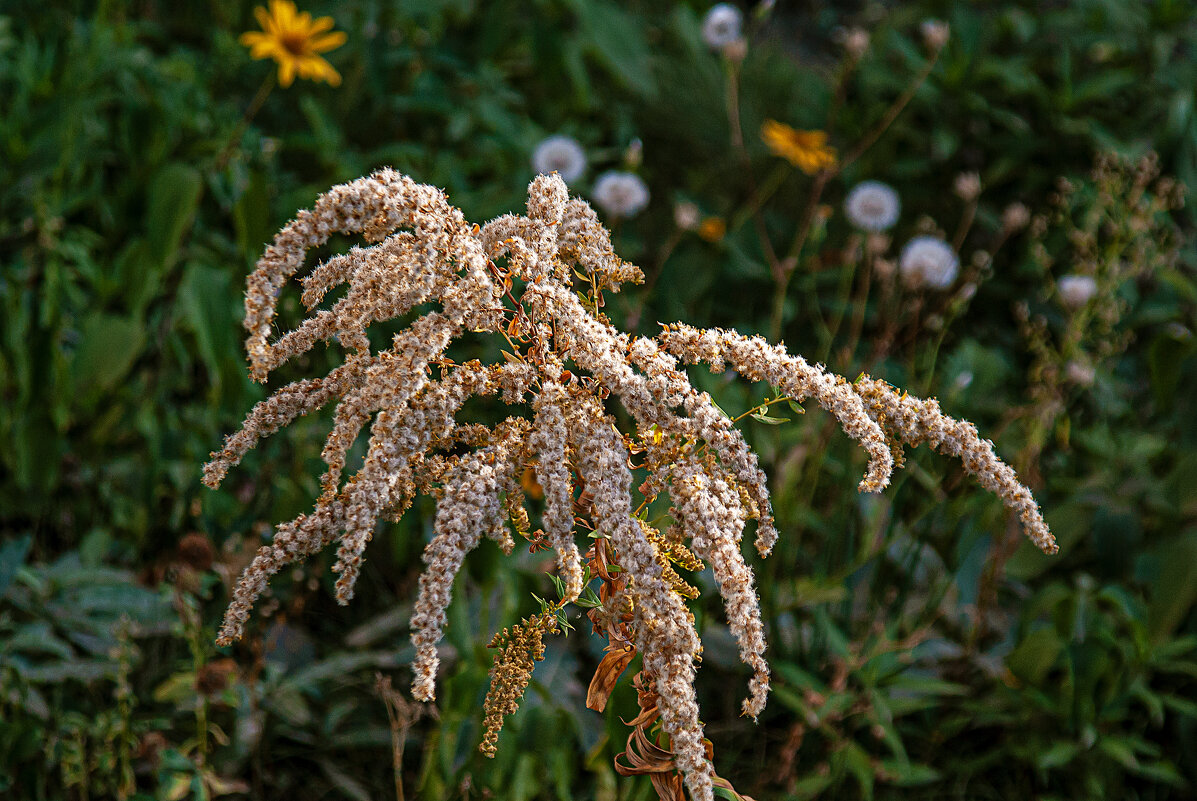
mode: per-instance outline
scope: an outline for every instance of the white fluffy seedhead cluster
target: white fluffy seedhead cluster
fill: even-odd
[[[852,383],[760,339],[671,325],[653,339],[620,333],[601,312],[601,290],[642,279],[640,270],[615,256],[608,234],[587,202],[571,198],[559,176],[540,176],[530,184],[527,216],[506,215],[480,227],[469,224],[440,191],[385,170],[331,190],[278,234],[248,280],[245,322],[251,377],[263,382],[273,369],[321,342],[340,344],[346,359],[326,376],[289,383],[257,406],[204,469],[204,482],[214,488],[262,437],[327,404],[337,404],[324,451],[323,491],[312,512],[281,525],[241,576],[218,639],[226,645],[241,636],[251,608],[275,572],[336,542],[337,600],[351,599],[366,545],[380,520],[396,520],[421,492],[435,496],[437,509],[412,622],[416,698],[433,699],[441,639],[454,580],[467,554],[487,535],[511,551],[510,519],[522,534],[529,528],[518,478],[530,469],[545,492],[539,541],[554,551],[567,603],[584,590],[575,523],[584,518],[626,574],[634,643],[659,697],[659,713],[677,765],[694,799],[712,799],[712,771],[705,754],[693,683],[701,643],[661,544],[668,540],[710,564],[742,657],[753,673],[744,712],[756,717],[770,688],[764,633],[753,576],[739,542],[748,520],[756,520],[756,549],[766,556],[777,538],[764,474],[741,434],[707,395],[694,389],[678,362],[733,369],[751,381],[766,381],[799,401],[811,397],[833,414],[870,457],[861,490],[877,491],[887,486],[902,444],[929,444],[963,460],[965,467],[1018,512],[1034,542],[1050,552],[1055,546],[1032,498],[971,425],[943,416],[934,401],[918,401],[867,377]],[[333,233],[361,234],[370,244],[319,263],[302,277],[302,301],[310,313],[297,328],[271,339],[280,289],[303,268],[307,251],[324,244]],[[468,331],[505,337],[513,349],[501,364],[456,363],[445,355],[450,343]],[[633,451],[642,455],[644,501],[667,492],[674,524],[663,535],[635,512]],[[456,421],[467,398],[496,395],[513,413],[493,427]],[[384,350],[373,350],[367,332],[373,323],[406,316],[415,316]],[[368,443],[363,467],[345,480],[346,453],[368,425]],[[637,428],[625,437],[612,414],[619,403]],[[340,299],[320,307],[328,291],[346,284]]]
[[[901,205],[898,193],[889,185],[879,181],[869,180],[856,184],[846,197],[844,205],[846,215],[852,225],[864,231],[873,233],[886,231],[895,225],[899,216]]]
[[[904,246],[899,259],[899,271],[904,281],[913,288],[920,288],[941,290],[950,287],[956,279],[959,269],[959,260],[951,246],[941,239],[933,236],[918,236],[911,240]]]

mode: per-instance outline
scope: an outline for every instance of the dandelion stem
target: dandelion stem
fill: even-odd
[[[960,253],[961,249],[974,220],[978,205],[978,200],[975,198],[965,204],[965,208],[963,212],[956,232],[953,238],[952,244],[952,248],[955,252]]]
[[[223,170],[232,154],[233,150],[239,145],[249,124],[260,110],[276,84],[276,73],[272,70],[266,77],[248,106],[237,126],[224,147],[217,156],[214,163],[216,171]]]
[[[785,268],[780,262],[769,238],[767,227],[760,212],[763,202],[751,170],[751,160],[744,141],[739,100],[739,67],[737,63],[729,62],[727,77],[726,105],[731,132],[731,143],[741,160],[747,180],[749,195],[748,209],[764,255],[775,283],[781,290],[775,289],[775,307],[777,291],[784,295],[784,284],[788,279]]]
[[[840,173],[855,161],[872,146],[896,119],[912,99],[930,74],[938,60],[940,50],[935,50],[924,67],[905,91],[894,102],[887,110],[876,126],[832,169],[835,174]]]

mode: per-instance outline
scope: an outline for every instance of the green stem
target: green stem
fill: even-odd
[[[784,275],[775,279],[769,330],[769,341],[777,344],[780,340],[784,314],[784,309],[788,285],[793,271],[786,271]]]
[[[271,71],[261,85],[246,110],[230,138],[217,156],[213,166],[218,172],[225,167],[234,150],[240,143],[249,124],[260,110],[276,84],[276,73]]]

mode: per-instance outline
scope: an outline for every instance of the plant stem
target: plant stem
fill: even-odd
[[[889,107],[879,122],[833,169],[833,174],[838,174],[850,165],[872,146],[896,119],[905,107],[913,98],[933,69],[938,60],[939,52],[937,49],[910,85]]]
[[[214,165],[216,171],[222,170],[226,165],[234,150],[240,143],[249,124],[260,110],[276,84],[276,74],[272,69],[263,82],[247,108],[230,138],[217,156]]]

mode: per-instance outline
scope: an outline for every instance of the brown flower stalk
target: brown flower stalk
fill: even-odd
[[[334,423],[323,450],[322,492],[311,512],[280,525],[240,578],[218,637],[223,646],[242,636],[251,608],[275,572],[336,542],[337,601],[348,603],[378,520],[396,520],[420,493],[436,497],[437,509],[412,621],[416,699],[434,699],[438,654],[454,580],[467,554],[486,534],[510,552],[512,529],[554,552],[563,595],[553,614],[587,590],[575,530],[581,527],[597,539],[588,561],[603,581],[595,628],[620,640],[591,699],[600,707],[633,653],[641,655],[673,765],[693,799],[709,801],[718,783],[708,757],[693,686],[701,644],[685,601],[697,592],[676,570],[712,569],[742,659],[753,671],[744,713],[758,716],[770,687],[764,633],[752,570],[739,547],[746,521],[757,521],[757,551],[767,556],[777,538],[764,474],[743,436],[707,395],[694,389],[678,362],[732,368],[751,381],[765,380],[795,399],[815,398],[866,451],[870,461],[860,489],[875,492],[887,486],[902,444],[924,443],[955,457],[1019,514],[1030,537],[1048,552],[1055,546],[1030,495],[971,425],[943,416],[935,402],[912,399],[867,376],[853,384],[759,339],[676,324],[652,339],[623,334],[603,315],[603,293],[643,278],[638,268],[619,259],[593,209],[569,194],[558,176],[540,176],[530,184],[527,216],[505,215],[480,228],[470,224],[440,191],[385,170],[331,190],[280,232],[247,281],[245,324],[251,376],[257,380],[319,342],[340,345],[346,360],[326,376],[289,383],[256,407],[204,469],[204,482],[214,488],[260,439],[313,411],[335,402]],[[537,617],[495,643],[500,646],[483,750],[493,749],[502,717],[514,709],[548,629]],[[279,293],[303,267],[306,253],[337,233],[361,234],[369,244],[314,266],[300,279],[308,315],[296,328],[272,339]],[[453,341],[470,332],[503,339],[506,357],[498,364],[456,363],[447,354]],[[471,396],[497,396],[513,414],[493,426],[457,422],[457,413]],[[373,324],[397,318],[411,319],[386,349],[373,350],[367,333]],[[537,532],[524,506],[521,478],[533,476],[545,495]],[[646,508],[663,493],[672,501],[672,524],[660,530],[646,522]],[[346,454],[368,427],[365,463],[345,480]],[[630,416],[636,430],[621,433],[613,413],[617,402]],[[343,284],[343,296],[325,305],[329,291]]]

